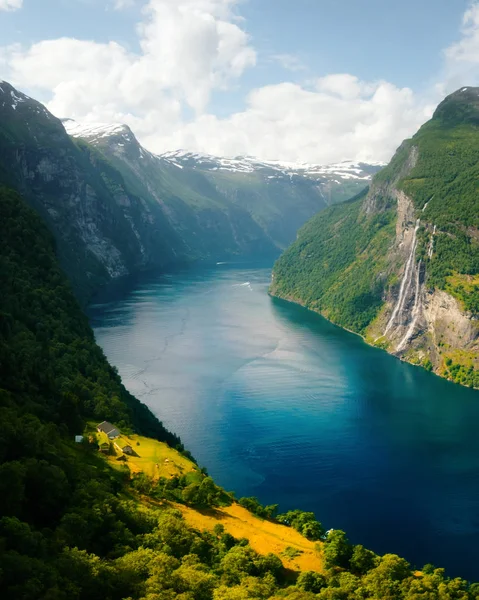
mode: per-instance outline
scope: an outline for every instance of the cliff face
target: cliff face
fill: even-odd
[[[200,256],[261,253],[278,251],[286,247],[295,239],[298,229],[312,216],[329,204],[346,199],[355,192],[363,189],[380,166],[346,162],[325,167],[314,165],[294,165],[260,161],[251,157],[223,158],[182,151],[175,151],[156,156],[141,146],[127,126],[89,125],[67,120],[65,126],[72,136],[86,141],[105,156],[123,176],[130,188],[138,195],[161,205],[175,229],[190,248]]]
[[[323,314],[335,322],[363,335],[368,342],[379,346],[407,361],[421,365],[459,383],[479,387],[479,198],[476,191],[479,159],[479,139],[476,122],[479,109],[476,100],[479,89],[464,88],[445,100],[438,108],[432,120],[401,146],[389,166],[376,176],[366,197],[346,204],[346,211],[334,214],[337,209],[329,209],[311,221],[300,233],[298,240],[276,264],[272,293],[297,301]]]
[[[165,266],[185,254],[186,250],[158,206],[151,205],[128,189],[121,175],[107,163],[99,153],[82,143],[74,143],[66,133],[62,123],[47,111],[42,105],[2,82],[0,86],[0,182],[19,191],[30,205],[40,213],[55,236],[62,265],[68,275],[79,298],[85,301],[94,289],[110,279],[153,265]]]
[[[78,131],[78,127],[67,122],[65,127],[79,139],[90,146],[121,174],[129,189],[150,206],[159,209],[181,242],[187,255],[195,260],[199,258],[264,255],[277,255],[279,248],[268,232],[257,223],[250,212],[222,195],[210,181],[192,169],[178,167],[151,153],[141,146],[128,126],[99,126]]]

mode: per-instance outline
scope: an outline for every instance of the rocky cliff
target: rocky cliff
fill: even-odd
[[[187,255],[187,250],[169,223],[160,207],[131,192],[120,173],[116,170],[93,148],[81,142],[75,142],[67,134],[61,122],[48,112],[41,104],[19,92],[7,83],[0,82],[0,183],[18,190],[30,205],[38,211],[55,235],[60,259],[79,298],[85,301],[97,287],[108,280],[153,265],[164,266]]]
[[[479,387],[479,199],[477,193],[477,178],[479,174],[478,98],[479,88],[463,88],[442,102],[433,117],[413,138],[403,143],[388,167],[376,176],[367,195],[344,205],[327,210],[304,227],[297,241],[276,264],[272,293],[301,303],[320,312],[335,322],[364,336],[368,342],[380,346],[399,357],[463,384]]]

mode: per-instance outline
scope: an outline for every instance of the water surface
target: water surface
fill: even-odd
[[[401,362],[300,307],[267,296],[271,269],[257,266],[223,264],[162,276],[149,275],[108,288],[89,311],[98,341],[112,363],[118,367],[126,387],[153,410],[170,429],[174,431],[219,484],[242,495],[256,495],[263,503],[279,503],[282,509],[298,508],[314,511],[325,526],[344,529],[354,543],[361,543],[380,553],[396,552],[419,566],[427,562],[446,567],[449,573],[479,580],[479,393],[449,383],[431,374]]]

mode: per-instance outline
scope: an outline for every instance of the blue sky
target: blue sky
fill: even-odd
[[[21,9],[0,12],[0,75],[48,104],[53,112],[67,112],[76,118],[90,120],[121,118],[136,128],[142,141],[159,151],[182,143],[203,151],[270,155],[277,150],[283,160],[325,161],[355,156],[383,160],[401,140],[373,143],[382,121],[385,138],[396,129],[403,136],[425,119],[433,103],[440,99],[438,90],[450,91],[449,86],[475,83],[475,30],[479,23],[479,8],[464,30],[464,15],[477,7],[466,0],[339,0],[123,0],[125,7],[113,6],[118,0],[24,0]],[[300,136],[291,129],[297,119],[290,106],[307,107],[308,119],[314,119],[316,108],[324,129],[314,128],[318,149],[324,139],[330,147],[336,134],[330,125],[341,117],[335,112],[334,99],[339,94],[345,112],[350,113],[345,100],[355,102],[352,110],[369,132],[370,142],[364,146],[357,121],[351,120],[348,132],[338,124],[337,135],[342,138],[336,149],[314,151],[314,139],[306,139],[302,153]],[[108,44],[113,42],[121,49],[125,72],[132,71],[127,83],[118,76],[110,91],[102,88],[98,98],[92,89],[91,107],[75,100],[74,88],[84,97],[88,83],[81,65],[67,65],[66,56],[92,52],[92,85],[110,73],[116,51],[107,59]],[[124,101],[119,101],[115,90],[125,88],[147,68],[158,72],[158,81],[145,76],[141,101],[131,102],[132,91],[125,91]],[[407,112],[406,124],[394,113],[399,126],[383,123],[389,118],[383,106],[376,117],[363,105],[376,97],[375,102],[390,102],[391,110]],[[347,75],[360,83],[356,97],[351,99],[350,80],[344,80],[347,98],[328,82],[316,83],[331,75]],[[203,57],[201,44],[214,46],[219,40],[229,48],[226,58],[217,50]],[[144,44],[148,44],[148,67],[131,64],[145,53]],[[205,31],[199,20],[215,22],[216,31]],[[156,116],[153,97],[147,98],[147,88],[161,100]],[[466,61],[458,48],[462,42],[470,44]],[[326,96],[331,96],[331,120],[327,123],[323,111],[329,111]],[[105,60],[104,73],[96,72],[100,54]],[[0,7],[9,5],[21,4],[21,0],[0,0]],[[457,48],[456,59],[445,58],[446,50]],[[170,38],[176,59],[161,41]],[[84,43],[66,48],[65,38]],[[298,133],[310,130],[307,123],[299,123]],[[42,44],[46,39],[56,44],[46,51]],[[286,134],[289,148],[277,147]],[[138,24],[149,27],[148,33],[139,33]],[[262,142],[254,137],[254,130],[261,129]],[[263,125],[270,120],[270,112],[275,118],[269,129]],[[277,109],[280,102],[285,103],[284,115]],[[59,77],[52,77],[47,69],[57,70]],[[378,88],[378,82],[386,82],[390,88]],[[195,25],[190,15],[199,15]],[[468,81],[462,80],[465,67]]]

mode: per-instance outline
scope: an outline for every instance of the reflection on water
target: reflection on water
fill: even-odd
[[[89,312],[98,339],[112,363],[118,367],[126,386],[153,409],[170,429],[174,430],[221,485],[242,495],[256,495],[265,503],[279,502],[283,509],[296,507],[315,511],[326,526],[345,529],[353,540],[379,552],[397,552],[419,565],[429,561],[447,568],[451,574],[479,579],[475,556],[479,541],[479,437],[476,432],[479,415],[479,393],[456,386],[367,346],[363,341],[299,307],[267,297],[271,269],[244,265],[218,265],[167,276],[151,275],[117,284],[106,291]]]

